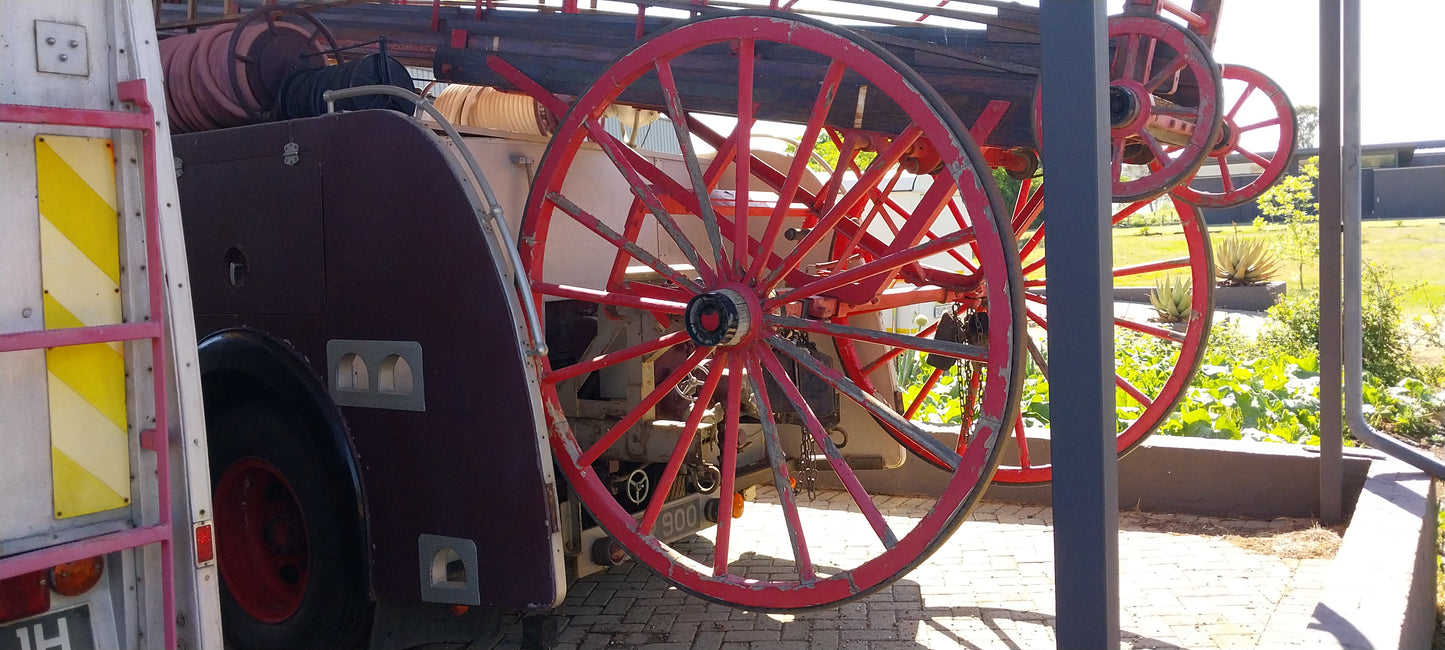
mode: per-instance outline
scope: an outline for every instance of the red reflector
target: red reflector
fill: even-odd
[[[202,564],[210,562],[215,558],[214,545],[212,532],[212,528],[210,524],[203,524],[195,528],[196,560],[197,564]]]
[[[0,581],[0,623],[43,613],[49,609],[50,604],[48,586],[44,570],[17,576]]]

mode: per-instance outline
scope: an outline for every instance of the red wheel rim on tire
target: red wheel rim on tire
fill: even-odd
[[[1182,199],[1197,206],[1212,208],[1225,208],[1245,204],[1255,199],[1278,180],[1288,168],[1296,147],[1296,125],[1294,108],[1279,85],[1259,71],[1244,66],[1225,64],[1222,69],[1225,111],[1220,143],[1209,154],[1210,162],[1218,167],[1222,188],[1218,191],[1201,189],[1198,179],[1177,187],[1172,191]],[[1228,161],[1231,156],[1241,157],[1259,166],[1261,171],[1253,180],[1241,185],[1235,185]],[[1246,146],[1246,135],[1260,129],[1265,130],[1261,144]]]
[[[570,483],[599,523],[638,560],[699,597],[757,611],[801,610],[845,603],[888,584],[925,559],[953,531],[983,490],[997,461],[998,440],[1011,424],[1022,330],[1022,295],[1014,248],[995,198],[976,175],[987,169],[965,130],[932,90],[898,59],[840,29],[791,15],[759,12],[708,17],[659,33],[619,60],[575,103],[541,161],[520,235],[522,258],[536,296],[598,303],[610,316],[642,314],[660,326],[658,337],[555,370],[546,360],[541,379],[553,451]],[[976,441],[959,455],[943,446],[958,468],[936,504],[904,534],[895,533],[842,458],[780,364],[789,360],[806,366],[810,357],[781,333],[804,333],[816,339],[880,340],[993,359],[1000,376],[984,393]],[[720,390],[721,495],[736,491],[739,430],[759,426],[779,496],[781,516],[793,556],[772,560],[766,576],[747,575],[744,563],[730,560],[747,540],[734,537],[730,518],[720,518],[710,559],[691,557],[650,534],[663,499],[653,498],[639,521],[620,507],[595,468],[613,446],[684,378],[706,362],[707,376],[658,485],[671,484],[712,399]],[[843,307],[863,304],[880,294],[868,281],[918,276],[916,263],[928,254],[966,245],[981,250],[972,286],[997,314],[998,329],[985,345],[967,349],[846,325],[788,310],[806,298],[833,295]],[[874,167],[837,201],[808,201],[798,189],[805,162],[843,79],[850,74],[865,80],[870,106],[893,101],[914,123],[902,133],[885,137]],[[814,560],[820,537],[794,500],[772,400],[789,402],[853,499],[849,516],[862,516],[880,552],[836,566]],[[786,49],[828,57],[804,131],[803,146],[786,172],[767,169],[749,153],[754,114],[754,70],[770,64],[759,52]],[[577,433],[585,423],[559,395],[559,385],[676,346],[692,352],[597,438],[581,441]],[[677,181],[603,131],[599,120],[604,109],[646,74],[678,132],[689,171]],[[889,169],[921,138],[939,150],[945,172],[936,177],[938,192],[910,213],[902,234],[886,242],[859,225],[870,196]],[[736,70],[737,124],[732,136],[719,135],[685,111],[679,80],[700,59]],[[587,209],[605,184],[593,178],[563,187],[587,139],[600,146],[635,198],[632,211],[610,214]],[[833,369],[808,369],[842,395],[878,417],[900,417],[888,406]],[[923,233],[960,185],[971,225],[940,236],[931,249]],[[867,261],[861,266],[813,274],[810,255],[853,246]],[[604,262],[561,281],[585,253],[571,237],[608,246]],[[768,183],[784,198],[765,207],[753,206],[749,181]],[[622,271],[634,263],[650,267],[662,284],[625,283]],[[720,200],[709,192],[732,161],[737,194]],[[693,134],[721,151],[706,172],[691,146]],[[745,380],[760,413],[756,425],[740,422]],[[801,219],[809,230],[790,244],[779,237],[786,219]],[[756,229],[733,228],[738,211],[758,218]],[[784,396],[781,401],[762,388],[762,375],[775,380]],[[903,420],[904,437],[926,435]],[[665,239],[673,260],[662,259]]]
[[[244,457],[230,465],[218,481],[214,496],[219,571],[231,596],[246,613],[259,622],[273,624],[285,621],[297,612],[305,595],[309,576],[309,544],[304,515],[289,483],[274,465],[260,458]]]

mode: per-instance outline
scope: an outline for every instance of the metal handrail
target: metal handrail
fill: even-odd
[[[541,357],[549,354],[537,307],[530,287],[526,283],[526,273],[514,239],[504,218],[501,206],[475,158],[465,145],[462,137],[440,111],[429,101],[415,93],[395,86],[383,85],[369,85],[326,91],[322,95],[330,113],[335,111],[334,103],[338,100],[367,95],[385,95],[410,100],[431,116],[454,143],[482,193],[484,210],[477,212],[478,224],[484,227],[489,223],[493,229],[495,237],[500,240],[513,272],[513,276],[533,340],[528,355]]]

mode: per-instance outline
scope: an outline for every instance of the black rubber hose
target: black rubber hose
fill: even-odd
[[[414,83],[404,65],[393,58],[372,54],[355,61],[333,66],[295,70],[286,76],[280,87],[276,104],[280,120],[319,116],[328,112],[323,92],[367,85],[392,85],[415,93]],[[349,111],[373,109],[385,109],[412,114],[414,104],[399,98],[380,95],[367,95],[337,101],[336,109]]]

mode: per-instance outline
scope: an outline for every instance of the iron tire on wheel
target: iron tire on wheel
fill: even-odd
[[[371,603],[365,590],[364,537],[338,471],[308,439],[309,432],[301,420],[266,402],[253,402],[226,411],[209,426],[210,448],[223,625],[229,646],[246,649],[303,648],[353,648],[363,643],[370,627]]]
[[[992,477],[1003,435],[1016,413],[1023,334],[1021,275],[996,189],[987,177],[982,156],[947,104],[904,62],[849,31],[786,13],[740,12],[705,17],[661,32],[613,64],[571,108],[539,165],[519,238],[521,254],[533,292],[542,296],[597,304],[614,318],[627,313],[635,322],[657,323],[659,337],[569,366],[543,367],[541,381],[559,467],[598,522],[640,562],[694,595],[754,611],[795,611],[835,606],[885,587],[925,560],[959,525]],[[880,335],[901,345],[946,348],[948,353],[995,362],[974,444],[954,457],[949,484],[924,515],[906,523],[887,521],[858,481],[784,367],[791,362],[878,418],[900,418],[884,400],[832,369],[793,342],[805,333],[813,341],[875,341]],[[715,393],[720,416],[721,494],[744,488],[736,464],[740,428],[756,425],[768,453],[763,467],[779,495],[778,524],[768,539],[730,539],[730,518],[719,518],[716,549],[701,561],[652,534],[652,520],[662,501],[650,503],[640,522],[621,506],[600,475],[608,472],[605,455],[691,370],[712,361],[660,485],[669,485]],[[918,290],[972,292],[970,300],[989,305],[997,326],[984,346],[940,345],[788,309],[819,296],[862,312],[906,275]],[[906,118],[898,130],[868,132],[881,152],[850,190],[840,191],[842,171],[826,184],[834,194],[814,201],[797,192],[811,144],[825,124],[835,96],[852,108],[859,83],[865,84],[870,111],[895,105]],[[787,411],[834,469],[851,499],[849,515],[867,519],[871,537],[841,563],[818,559],[838,540],[821,535],[809,518],[820,511],[800,512],[789,467],[797,457],[782,449],[773,413]],[[758,78],[784,61],[822,61],[800,86],[812,97],[802,148],[770,178],[749,152],[754,115],[754,63]],[[596,426],[569,412],[559,386],[586,376],[587,371],[617,367],[667,347],[688,351],[687,360],[643,391],[590,440],[577,433],[579,425]],[[659,85],[689,169],[674,180],[640,156],[630,155],[599,123],[602,113],[636,84],[644,91]],[[867,228],[865,204],[883,205],[893,185],[873,195],[903,156],[930,142],[941,161],[924,202],[903,212],[903,235],[879,236]],[[728,153],[701,165],[690,144],[692,133],[710,131],[706,123],[692,117],[688,101],[737,96],[737,127],[733,136],[698,135]],[[632,215],[602,200],[600,190],[609,181],[592,178],[564,189],[580,150],[598,143],[635,199]],[[926,273],[920,260],[931,254],[971,248],[976,256],[971,275]],[[747,188],[719,199],[701,170],[734,176],[733,188],[770,184],[783,199],[754,207]],[[724,69],[737,86],[686,94],[684,72]],[[792,557],[776,557],[763,576],[748,571],[756,540],[761,548],[778,539],[791,544]],[[939,237],[948,240],[931,249],[925,236],[936,226],[948,229],[956,222],[940,212],[960,196],[957,229]],[[622,270],[645,263],[668,285],[622,281]],[[583,245],[607,242],[606,257],[580,273]],[[739,400],[748,393],[757,419],[741,423]],[[784,219],[797,219],[807,231],[781,238]],[[908,425],[901,434],[928,443],[928,434]],[[731,219],[742,211],[756,228],[736,228]],[[831,272],[817,270],[816,258],[839,260]],[[764,377],[779,387],[780,395],[763,389]],[[832,246],[848,250],[829,259]]]

